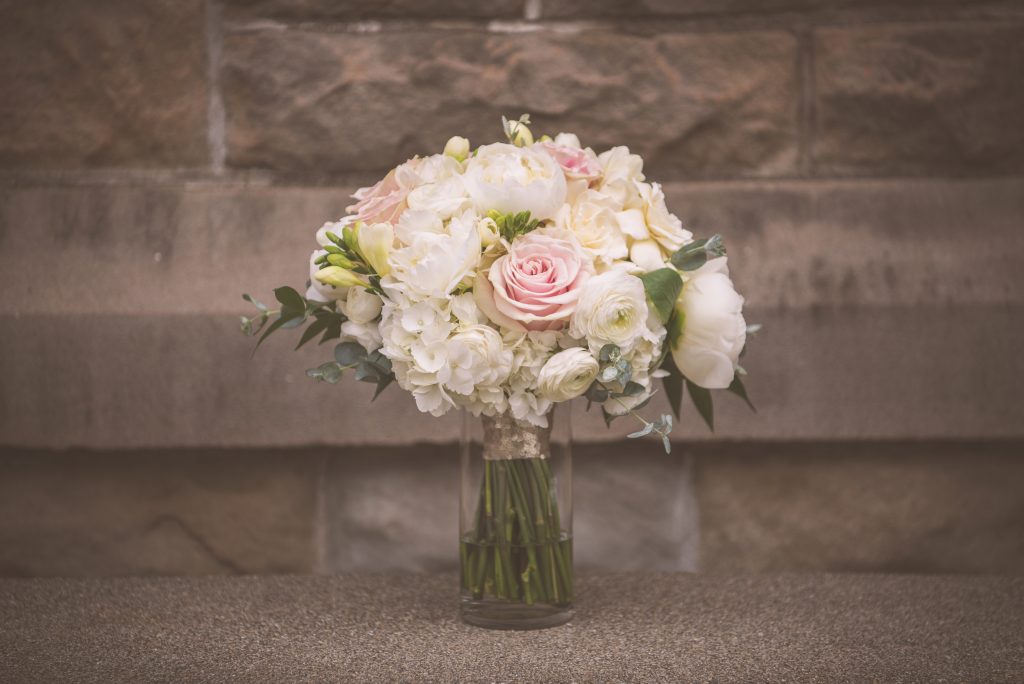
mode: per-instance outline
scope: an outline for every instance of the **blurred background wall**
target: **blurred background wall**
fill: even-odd
[[[1024,3],[1012,0],[495,0],[350,0],[113,0],[0,2],[0,575],[85,575],[450,569],[456,564],[456,418],[424,418],[397,388],[369,406],[369,385],[315,386],[302,375],[331,349],[291,351],[288,339],[272,339],[255,357],[236,327],[244,291],[266,300],[277,284],[303,285],[314,229],[343,214],[350,193],[416,153],[437,153],[451,134],[482,144],[501,137],[499,116],[531,112],[536,134],[574,131],[595,150],[622,143],[645,157],[648,179],[664,182],[672,210],[697,234],[725,233],[736,283],[747,298],[748,321],[765,324],[746,359],[757,415],[723,395],[713,437],[689,410],[670,458],[654,444],[623,441],[624,420],[610,430],[576,405],[576,528],[579,565],[600,570],[1002,572],[1024,571],[1024,35]]]

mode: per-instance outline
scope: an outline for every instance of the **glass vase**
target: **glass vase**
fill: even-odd
[[[569,406],[550,411],[546,429],[519,422],[508,415],[475,418],[464,413],[461,446],[460,524],[461,618],[469,624],[492,629],[540,629],[564,624],[573,618],[571,435]]]

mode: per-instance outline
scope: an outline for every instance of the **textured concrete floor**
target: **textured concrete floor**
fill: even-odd
[[[629,574],[581,577],[577,618],[568,625],[546,631],[519,633],[485,631],[460,624],[455,608],[455,579],[447,575],[70,580],[0,580],[0,681],[674,681],[1024,681],[1024,578],[849,575],[793,575],[716,578],[676,574],[650,575]]]

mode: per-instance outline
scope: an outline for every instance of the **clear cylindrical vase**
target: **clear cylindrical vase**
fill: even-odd
[[[492,629],[540,629],[564,624],[573,618],[571,429],[568,405],[548,413],[548,427],[542,428],[517,421],[509,415],[476,418],[464,413],[461,443],[460,533],[461,589],[461,616],[466,623]]]

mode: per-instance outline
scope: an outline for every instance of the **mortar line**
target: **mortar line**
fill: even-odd
[[[218,0],[206,0],[205,9],[205,23],[208,66],[208,86],[209,90],[208,109],[208,122],[207,138],[210,156],[211,171],[216,176],[223,176],[225,169],[226,151],[226,116],[220,81],[220,67],[223,51],[222,10]]]

